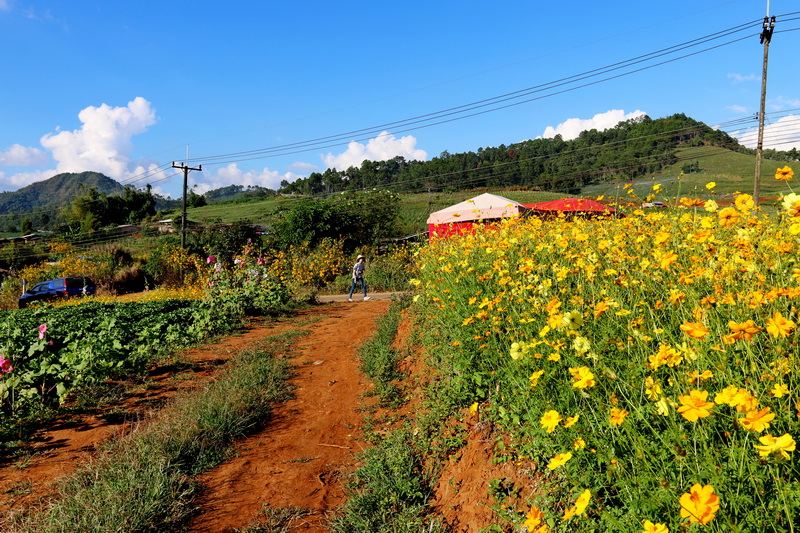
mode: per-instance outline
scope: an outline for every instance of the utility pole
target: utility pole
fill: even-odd
[[[753,199],[756,206],[759,206],[760,198],[761,169],[762,165],[763,153],[764,121],[765,110],[768,56],[769,46],[774,29],[776,20],[776,16],[764,16],[763,29],[760,36],[760,40],[764,47],[763,56],[763,63],[761,93],[759,119],[757,148],[756,149],[756,156]]]
[[[190,167],[184,163],[176,164],[173,160],[172,164],[172,168],[182,169],[184,174],[183,183],[182,209],[181,230],[181,248],[185,248],[186,223],[187,211],[187,194],[188,172],[190,171],[202,171],[202,165],[200,165],[196,168]]]

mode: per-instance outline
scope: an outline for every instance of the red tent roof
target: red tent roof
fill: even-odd
[[[611,213],[616,213],[616,210],[594,200],[578,198],[566,198],[545,202],[522,204],[526,207],[535,211],[546,212],[554,211],[567,212],[576,212]]]

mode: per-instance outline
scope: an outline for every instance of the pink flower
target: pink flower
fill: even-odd
[[[264,264],[265,262],[266,261],[262,258],[258,258],[257,260],[257,264],[260,265]]]
[[[45,324],[41,324],[38,329],[39,331],[38,338],[41,339],[39,340],[44,339],[46,331],[47,331],[47,325]]]
[[[13,367],[10,360],[6,359],[2,356],[0,356],[0,370],[4,373],[8,373],[12,371]]]
[[[216,258],[214,255],[210,255],[207,259],[207,264],[215,263],[216,262]]]

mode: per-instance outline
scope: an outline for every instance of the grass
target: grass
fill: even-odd
[[[708,182],[716,182],[715,193],[729,197],[735,192],[753,193],[754,156],[712,147],[692,147],[678,150],[676,155],[682,160],[647,178],[634,181],[632,189],[639,198],[643,198],[652,192],[653,185],[659,184],[663,187],[655,199],[668,202],[679,196],[699,197],[705,199],[713,197],[706,188]],[[762,165],[761,196],[775,196],[786,192],[786,185],[773,179],[776,169],[785,166],[785,162],[764,160]],[[628,191],[622,189],[624,182],[588,185],[581,190],[582,196],[595,196],[604,195],[609,199],[617,196],[624,197]],[[681,166],[694,161],[700,162],[701,171],[681,175]]]
[[[400,319],[399,310],[409,305],[410,298],[406,297],[402,299],[394,301],[388,314],[377,321],[376,334],[363,344],[359,352],[362,372],[374,382],[375,393],[383,407],[397,407],[403,404],[402,394],[394,381],[402,377],[396,366],[401,357],[400,353],[391,346],[396,335]]]
[[[178,531],[192,512],[196,487],[191,477],[215,465],[227,457],[232,442],[259,427],[268,419],[272,405],[289,397],[290,363],[278,353],[287,349],[300,333],[296,331],[267,339],[261,348],[242,352],[217,379],[199,390],[183,394],[157,419],[133,432],[129,437],[115,441],[94,461],[82,467],[62,484],[58,500],[43,513],[11,520],[12,532],[115,532]]]
[[[236,529],[236,533],[287,533],[291,531],[295,528],[294,524],[302,520],[311,513],[307,509],[288,507],[273,508],[265,504],[262,509],[259,517],[246,527],[241,529]]]

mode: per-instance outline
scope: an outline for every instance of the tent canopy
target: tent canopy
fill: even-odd
[[[564,199],[528,204],[524,204],[525,207],[537,212],[564,212],[608,214],[616,214],[616,210],[594,200],[578,198],[564,198]]]
[[[460,223],[470,221],[498,219],[514,216],[520,214],[526,210],[525,206],[517,202],[504,197],[489,193],[485,193],[430,214],[427,223],[431,225],[437,225],[453,223]]]

